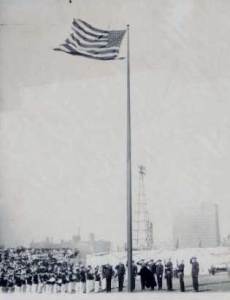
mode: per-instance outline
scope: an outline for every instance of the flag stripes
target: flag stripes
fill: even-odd
[[[124,30],[117,31],[113,30],[104,30],[96,28],[92,26],[86,22],[79,19],[77,20],[74,19],[72,23],[72,31],[69,37],[65,41],[65,42],[58,47],[53,50],[57,51],[61,51],[73,55],[78,55],[101,60],[110,60],[118,58],[121,43],[123,38],[126,31]]]
[[[95,32],[98,32],[102,34],[108,34],[109,31],[105,30],[103,30],[96,28],[84,21],[79,19],[79,21],[83,24],[89,29]]]

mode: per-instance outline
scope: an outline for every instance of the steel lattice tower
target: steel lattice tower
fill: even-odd
[[[138,167],[139,179],[139,184],[138,197],[136,203],[134,217],[134,225],[133,236],[134,250],[143,250],[152,249],[153,243],[153,229],[152,222],[150,222],[145,192],[144,179],[145,174],[146,176],[146,171],[145,167],[142,165]]]

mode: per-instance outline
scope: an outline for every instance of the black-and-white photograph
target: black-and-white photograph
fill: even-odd
[[[55,298],[64,299],[115,299],[128,300],[153,299],[160,300],[215,299],[228,300],[230,293],[230,1],[225,0],[0,0],[0,295],[1,299],[34,300]]]

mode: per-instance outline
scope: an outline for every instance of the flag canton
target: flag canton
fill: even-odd
[[[123,37],[125,33],[125,30],[121,30],[123,31],[110,31],[108,37],[108,42],[107,47],[120,47],[120,45],[122,41]]]

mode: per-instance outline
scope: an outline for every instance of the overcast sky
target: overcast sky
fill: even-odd
[[[149,210],[154,226],[155,240],[169,240],[171,235],[173,212],[206,201],[219,203],[221,232],[222,236],[230,232],[229,204],[230,194],[230,55],[230,2],[226,0],[155,0],[72,0],[72,6],[65,0],[0,0],[0,187],[1,241],[5,243],[25,243],[51,236],[56,239],[69,238],[78,231],[79,225],[84,238],[93,230],[97,237],[109,239],[116,243],[124,243],[126,233],[126,60],[100,62],[58,52],[51,50],[67,39],[73,17],[83,19],[96,26],[105,29],[123,29],[128,22],[131,27],[131,90],[132,112],[133,187],[133,202],[137,200],[138,186],[137,166],[142,163],[147,169],[145,184]],[[125,55],[125,39],[120,54]]]

